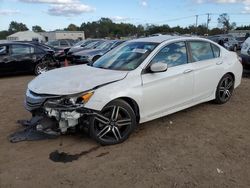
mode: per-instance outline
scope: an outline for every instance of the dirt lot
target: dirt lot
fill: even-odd
[[[209,102],[139,126],[135,133],[124,143],[116,146],[100,147],[95,148],[97,144],[86,136],[75,135],[67,136],[52,140],[29,142],[24,142],[13,144],[7,140],[8,135],[21,128],[15,123],[19,119],[28,119],[31,115],[23,109],[24,92],[27,84],[32,78],[31,76],[19,76],[0,79],[0,162],[0,187],[87,187],[161,187],[250,187],[250,78],[244,78],[241,85],[235,92],[230,102],[224,105],[216,105]],[[78,160],[68,163],[57,163],[50,160],[48,155],[55,150],[72,154],[84,153]],[[91,152],[83,152],[91,149]]]

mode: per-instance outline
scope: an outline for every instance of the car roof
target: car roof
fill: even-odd
[[[128,42],[145,42],[160,43],[170,40],[179,39],[184,39],[182,40],[189,39],[193,39],[197,40],[195,39],[201,40],[201,38],[199,37],[188,37],[180,36],[164,35],[160,35],[162,36],[157,36],[142,38],[131,40]]]
[[[7,45],[20,44],[18,45],[22,44],[20,45],[26,45],[35,46],[37,45],[29,42],[3,42],[5,43],[0,43],[0,45]]]

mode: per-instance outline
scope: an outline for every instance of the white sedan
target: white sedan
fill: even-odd
[[[203,102],[214,100],[218,104],[226,103],[231,97],[234,89],[240,84],[242,75],[242,66],[235,52],[230,52],[211,41],[206,39],[191,37],[163,36],[161,36],[137,39],[126,42],[109,52],[92,64],[75,66],[53,70],[40,75],[30,82],[27,89],[25,107],[34,115],[44,116],[52,121],[56,120],[57,127],[60,132],[64,133],[70,128],[80,126],[87,126],[92,137],[98,142],[104,145],[115,144],[120,143],[128,138],[135,128],[137,124],[149,121],[176,112]]]

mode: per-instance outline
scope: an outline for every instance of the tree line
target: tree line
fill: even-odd
[[[114,38],[135,36],[138,37],[142,36],[146,36],[158,33],[165,34],[175,33],[180,34],[190,34],[205,35],[203,34],[213,35],[225,33],[232,29],[246,29],[244,30],[250,29],[250,25],[248,26],[244,26],[236,27],[236,23],[231,22],[228,14],[224,13],[219,16],[217,20],[218,22],[218,27],[210,29],[207,28],[207,24],[205,23],[197,26],[191,25],[187,27],[183,27],[179,26],[171,27],[167,24],[159,25],[145,24],[147,25],[135,25],[127,23],[114,23],[111,19],[107,18],[101,18],[100,20],[91,22],[83,23],[79,26],[73,24],[69,24],[67,28],[57,30],[74,31],[84,31],[86,38],[103,38],[107,37]],[[0,39],[6,39],[7,36],[16,32],[29,30],[25,24],[16,22],[17,21],[12,21],[9,25],[8,30],[0,31]],[[32,31],[37,32],[44,32],[41,26],[36,25],[32,27]]]

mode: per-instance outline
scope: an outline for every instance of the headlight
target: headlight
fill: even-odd
[[[64,98],[64,103],[67,104],[83,104],[87,103],[94,93],[94,91],[88,91],[90,92],[86,92],[82,94],[74,96],[71,96]]]
[[[81,55],[80,60],[83,60],[88,59],[88,56],[82,56]]]
[[[90,91],[81,94],[68,96],[63,97],[59,99],[53,99],[49,100],[45,103],[45,107],[52,108],[71,108],[73,109],[83,107],[84,104],[87,103],[94,93],[94,91]]]

